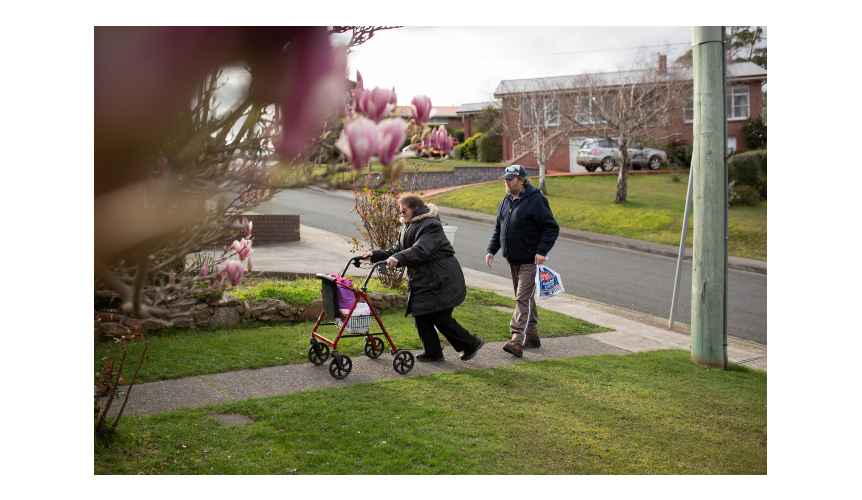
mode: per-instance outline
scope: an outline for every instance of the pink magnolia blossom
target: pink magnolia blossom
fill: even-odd
[[[201,268],[199,275],[201,277],[206,277],[208,274],[208,267],[207,265],[203,265]]]
[[[378,132],[377,127],[373,121],[363,117],[360,117],[344,125],[344,131],[335,144],[338,149],[347,157],[356,168],[364,168],[372,156],[377,152],[378,144]]]
[[[278,102],[282,115],[282,134],[275,147],[290,158],[299,154],[330,113],[334,112],[343,101],[343,95],[347,88],[345,75],[346,67],[346,52],[344,47],[331,48],[326,28],[322,27],[302,29],[283,52],[282,56],[286,61],[283,72],[285,82],[279,91]]]
[[[441,151],[445,154],[449,154],[451,150],[452,146],[452,141],[444,126],[439,126],[436,131],[431,133],[431,137],[434,138],[435,145],[434,148]]]
[[[234,240],[232,246],[239,256],[241,260],[244,260],[253,252],[252,247],[252,242],[244,238],[239,241]]]
[[[244,230],[245,235],[247,236],[251,234],[252,230],[252,226],[253,222],[249,221],[247,217],[243,217],[242,219],[242,223],[247,225],[247,226]]]
[[[400,118],[391,118],[381,121],[378,125],[379,136],[378,153],[378,157],[383,164],[387,166],[391,164],[395,155],[398,152],[406,137],[406,122]]]
[[[393,87],[391,91],[377,87],[372,90],[363,90],[360,95],[356,103],[356,109],[375,122],[379,122],[390,114],[396,108],[397,97]]]
[[[210,286],[216,286],[223,278],[223,272],[218,266],[214,266],[213,272],[211,276],[210,282]]]
[[[433,114],[433,112],[430,98],[425,95],[419,95],[414,97],[411,103],[411,110],[414,123],[420,125],[428,121]]]
[[[228,261],[226,264],[226,274],[229,279],[232,286],[238,285],[241,280],[243,274],[242,263],[235,261]]]

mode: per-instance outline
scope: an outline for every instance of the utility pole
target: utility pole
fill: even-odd
[[[691,358],[693,362],[718,368],[726,368],[727,363],[725,331],[726,244],[725,237],[726,226],[727,186],[725,179],[726,134],[724,65],[725,55],[723,40],[724,26],[694,26],[692,30],[693,82],[694,97],[693,154],[691,173],[693,177],[693,208],[694,216],[691,315]]]

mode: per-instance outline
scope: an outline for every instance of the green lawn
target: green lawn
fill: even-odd
[[[628,177],[628,189],[627,204],[614,205],[617,180],[615,176],[591,176],[547,178],[549,204],[558,223],[564,227],[678,246],[684,213],[688,175],[681,174],[679,182],[672,182],[672,175],[633,175]],[[732,207],[729,212],[729,255],[767,261],[767,205],[764,200],[759,207]],[[458,189],[437,195],[434,200],[438,205],[465,209],[494,215],[500,201],[505,194],[503,182]],[[693,240],[693,213],[689,225],[687,247],[691,248]]]
[[[149,359],[141,368],[135,383],[230,371],[308,362],[307,352],[314,321],[305,323],[253,328],[175,330],[147,333]],[[512,314],[496,310],[490,306],[514,307],[515,301],[487,291],[468,289],[468,296],[464,303],[454,310],[453,317],[469,331],[489,341],[509,340],[510,336],[509,323]],[[378,311],[389,335],[399,349],[417,350],[422,348],[412,317],[404,317],[404,308]],[[542,336],[551,337],[609,331],[605,328],[558,313],[540,308]],[[115,359],[119,360],[123,349],[127,349],[129,360],[139,360],[143,344],[139,342],[127,342],[116,344],[110,342],[97,346],[94,367],[98,371],[101,358],[114,355],[114,349],[120,349]],[[360,338],[347,338],[339,342],[339,351],[352,357],[364,355],[364,340]],[[317,331],[333,341],[338,331],[334,326],[323,326]],[[372,322],[372,333],[381,331],[376,322]],[[307,280],[311,286],[320,287],[316,280]],[[131,373],[124,372],[124,376],[130,379]]]
[[[368,474],[767,474],[767,373],[735,365],[727,372],[692,364],[689,352],[676,350],[624,355],[589,356],[492,368],[431,374],[169,412],[149,417],[123,417],[117,430],[94,440],[94,474]],[[222,426],[213,414],[243,414],[254,421],[251,425]]]

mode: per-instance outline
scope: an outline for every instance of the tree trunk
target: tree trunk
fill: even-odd
[[[627,175],[629,164],[629,160],[627,150],[627,146],[621,146],[620,151],[621,164],[618,176],[618,182],[615,200],[615,204],[627,203]]]
[[[546,161],[544,158],[543,143],[540,142],[540,137],[538,133],[536,135],[536,150],[537,154],[535,155],[537,162],[539,165],[539,189],[542,194],[545,195],[547,194],[545,179],[546,175]]]

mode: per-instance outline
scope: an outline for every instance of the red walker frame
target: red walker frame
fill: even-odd
[[[366,293],[367,284],[373,273],[380,266],[385,266],[385,261],[372,265],[360,289],[351,288],[329,275],[318,273],[317,278],[321,280],[324,310],[320,314],[311,334],[308,358],[314,365],[322,365],[329,357],[329,346],[332,346],[332,361],[329,368],[330,374],[337,379],[344,379],[352,369],[352,361],[350,357],[337,351],[339,340],[349,337],[362,337],[366,338],[365,355],[372,359],[378,358],[384,351],[383,341],[374,336],[382,333],[390,346],[390,354],[394,356],[393,369],[402,376],[412,370],[414,363],[414,355],[408,351],[397,349]],[[354,334],[344,333],[357,306],[361,300],[365,301],[383,332],[370,333],[370,318],[368,318],[369,328],[365,333]],[[334,342],[317,332],[318,327],[330,325],[339,326],[337,322],[322,322],[327,313],[335,319],[343,319]],[[354,299],[346,316],[340,313],[338,287],[348,289],[353,293]],[[357,268],[362,257],[352,257],[339,275],[343,278],[351,262]]]

